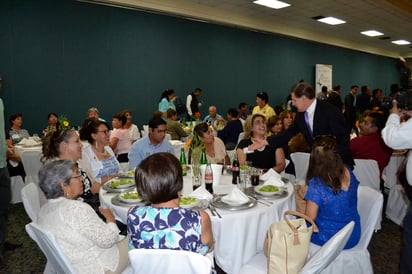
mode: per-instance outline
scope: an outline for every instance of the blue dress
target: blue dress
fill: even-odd
[[[357,193],[359,182],[350,169],[350,183],[348,191],[340,190],[335,196],[331,187],[324,185],[322,180],[318,178],[312,178],[309,182],[308,190],[305,196],[306,200],[313,202],[318,205],[318,213],[315,222],[319,229],[319,233],[312,233],[311,242],[321,246],[326,242],[341,229],[352,220],[355,221],[355,225],[352,234],[344,248],[347,249],[354,247],[359,241],[361,232],[360,219],[357,209]]]
[[[156,208],[149,206],[144,206],[140,207],[136,206],[131,209],[128,215],[127,222],[127,228],[129,237],[129,248],[158,249],[184,250],[198,253],[205,255],[209,248],[201,243],[201,217],[199,211],[181,208]]]

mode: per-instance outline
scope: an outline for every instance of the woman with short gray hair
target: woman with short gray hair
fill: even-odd
[[[114,215],[111,209],[107,209],[99,208],[99,212],[106,218],[106,224],[97,216],[92,208],[87,204],[77,200],[78,196],[82,194],[83,190],[82,176],[79,172],[76,164],[69,160],[59,160],[45,164],[40,170],[39,175],[40,187],[45,194],[48,200],[46,204],[41,207],[38,217],[38,224],[53,233],[62,250],[78,273],[120,273],[128,266],[128,254],[127,241],[124,239],[118,243],[118,235],[119,231],[116,225]]]

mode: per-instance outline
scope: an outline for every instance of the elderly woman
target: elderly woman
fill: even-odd
[[[119,172],[119,164],[112,149],[109,147],[109,127],[106,122],[93,118],[91,118],[83,123],[83,127],[80,131],[80,140],[87,140],[90,145],[84,148],[82,152],[82,156],[84,167],[96,181],[103,184],[109,180],[117,176]]]
[[[137,190],[145,201],[149,202],[151,205],[143,206],[136,206],[130,209],[128,216],[127,223],[129,239],[129,248],[162,249],[184,250],[199,253],[204,255],[213,250],[214,244],[210,218],[208,214],[203,210],[199,211],[179,207],[179,199],[183,186],[182,169],[176,157],[168,153],[157,153],[148,157],[140,163],[136,170],[135,178]]]
[[[130,135],[128,129],[124,128],[124,126],[127,121],[126,117],[123,113],[119,113],[114,115],[112,121],[113,130],[110,135],[110,141],[109,145],[117,156],[117,160],[121,163],[128,162],[128,153],[131,147]]]
[[[205,148],[206,155],[208,160],[212,163],[222,163],[226,165],[230,164],[230,160],[226,152],[225,146],[223,142],[220,138],[214,136],[213,129],[206,123],[201,123],[196,125],[193,131],[193,138],[190,147],[192,152],[190,156],[193,159],[193,152],[200,149]]]
[[[267,129],[265,116],[261,114],[254,114],[247,118],[245,125],[245,138],[239,142],[238,147],[236,151],[238,160],[240,165],[244,164],[246,160],[247,161],[251,161],[253,166],[260,169],[267,170],[271,168],[279,173],[283,171],[285,167],[285,156],[284,152],[282,148],[275,148],[272,146],[267,145],[266,137],[266,133]],[[262,149],[258,149],[251,153],[248,153],[247,148],[250,145],[255,143],[266,143],[266,146],[263,146]]]
[[[78,168],[79,172],[82,176],[83,186],[83,193],[79,196],[79,200],[82,200],[91,205],[96,211],[99,205],[98,193],[101,185],[91,179],[92,177],[88,175],[86,171],[82,167],[82,163],[80,159],[82,155],[82,145],[76,131],[68,129],[65,129],[60,131],[56,131],[43,138],[43,147],[42,149],[44,161],[63,160],[70,160],[78,164]]]
[[[38,224],[53,233],[60,247],[78,273],[121,273],[128,263],[127,248],[127,242],[125,239],[118,243],[118,229],[115,223],[115,218],[113,212],[109,209],[99,208],[100,212],[106,219],[106,224],[98,217],[90,206],[82,202],[76,200],[78,196],[82,194],[83,190],[82,176],[73,162],[68,160],[58,160],[45,165],[39,170],[40,187],[48,199],[47,203],[41,207],[38,217]]]
[[[22,113],[17,113],[10,116],[10,123],[11,127],[6,133],[6,141],[8,148],[7,155],[7,159],[12,161],[7,161],[7,165],[10,176],[14,176],[21,175],[24,180],[25,174],[24,168],[20,156],[16,154],[14,145],[18,144],[22,140],[25,138],[29,138],[30,136],[27,130],[21,128],[23,122]]]

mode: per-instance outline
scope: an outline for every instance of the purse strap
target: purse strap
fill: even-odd
[[[292,215],[297,216],[304,219],[310,223],[312,223],[311,224],[313,228],[313,232],[318,233],[318,228],[314,221],[311,218],[304,214],[296,211],[285,211],[284,214],[284,218],[286,222],[290,228],[293,232],[294,236],[294,245],[299,245],[300,243],[298,235],[298,228],[300,227],[297,228],[293,225],[287,217],[287,215]]]

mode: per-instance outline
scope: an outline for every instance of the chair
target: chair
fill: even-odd
[[[171,274],[175,273],[184,274],[190,274],[194,273],[199,274],[210,274],[212,267],[211,260],[200,254],[188,251],[163,249],[133,249],[129,251],[129,258],[132,271],[129,269],[122,273],[147,274],[147,273],[154,274]]]
[[[304,185],[306,180],[306,176],[308,169],[309,165],[310,155],[309,153],[299,152],[295,152],[290,154],[291,159],[294,164],[295,168],[295,179],[296,177],[295,183],[298,184]]]
[[[395,184],[397,185],[390,187],[385,213],[386,217],[395,223],[401,226],[402,226],[403,222],[403,220],[407,212],[410,202],[407,196],[404,191],[403,187],[399,184]]]
[[[41,207],[45,202],[46,198],[43,192],[39,189],[38,185],[32,182],[24,186],[21,191],[21,195],[23,202],[24,207],[26,212],[30,218],[33,222],[37,222],[37,217]]]
[[[368,159],[354,159],[355,163],[355,166],[353,171],[356,177],[359,181],[360,185],[367,186],[368,186],[378,191],[380,190],[380,173],[377,161]]]
[[[40,227],[36,222],[32,222],[26,225],[26,230],[29,235],[37,244],[45,255],[47,259],[47,263],[45,268],[44,273],[77,273],[73,267],[67,258],[61,250],[60,246],[57,243],[53,234],[47,230]]]
[[[25,171],[26,174],[25,183],[34,182],[37,184],[39,180],[38,177],[38,173],[43,164],[42,165],[41,159],[42,155],[41,151],[32,151],[26,150],[28,151],[22,151],[21,156],[22,161]]]
[[[11,185],[11,196],[10,203],[14,204],[22,202],[21,191],[24,186],[24,183],[22,178],[19,174],[18,176],[14,176],[10,177]]]
[[[239,133],[237,144],[238,142],[238,145],[240,141],[244,139],[245,135],[245,132],[243,132]]]
[[[339,231],[312,255],[305,264],[299,273],[302,274],[314,274],[321,273],[322,270],[327,267],[330,263],[334,261],[337,256],[341,253],[343,249],[350,237],[354,227],[355,223],[353,220],[344,227]]]

